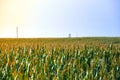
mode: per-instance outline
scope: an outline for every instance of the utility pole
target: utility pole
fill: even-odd
[[[18,39],[18,27],[16,27],[16,35]]]

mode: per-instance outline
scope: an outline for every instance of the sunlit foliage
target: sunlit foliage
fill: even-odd
[[[62,39],[52,39],[48,38],[50,39],[0,39],[0,79],[5,80],[120,80],[120,38],[72,38],[66,39],[68,38]]]

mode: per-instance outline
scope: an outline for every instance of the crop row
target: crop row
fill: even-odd
[[[113,47],[113,46],[114,45],[110,44],[107,49],[101,49],[99,46],[98,48],[88,47],[84,46],[82,49],[78,46],[74,47],[75,48],[57,47],[53,47],[50,49],[45,48],[47,47],[41,47],[39,44],[38,48],[22,47],[20,47],[14,50],[15,49],[11,49],[8,53],[8,51],[4,51],[4,53],[0,53],[0,79],[7,80],[119,80],[120,78],[120,48]]]

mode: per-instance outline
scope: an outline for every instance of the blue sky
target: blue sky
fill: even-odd
[[[3,29],[0,34],[0,37],[16,37],[16,32],[15,30],[17,25],[19,28],[19,37],[67,37],[70,32],[73,37],[96,36],[120,36],[120,4],[119,6],[120,1],[118,0],[28,0],[21,0],[21,4],[20,6],[15,5],[10,9],[14,11],[14,13],[10,13],[10,11],[5,12],[7,11],[2,12],[8,14],[2,15],[0,13],[0,16],[11,16],[13,17],[8,17],[9,19],[5,18],[7,17],[2,17],[1,22],[4,18],[5,19],[1,24],[0,22],[0,27]],[[20,2],[15,2],[15,0],[11,0],[11,2],[5,6],[10,6],[14,3],[15,4],[19,4]],[[17,16],[12,15],[15,13]],[[4,5],[1,9],[5,7]],[[16,9],[13,7],[17,7]],[[0,10],[0,11],[4,11],[3,10]],[[3,3],[6,4],[6,2]],[[23,4],[24,2],[24,5],[21,5]],[[7,9],[9,10],[9,7]],[[19,8],[19,12],[18,10]],[[21,14],[22,12],[22,16]]]

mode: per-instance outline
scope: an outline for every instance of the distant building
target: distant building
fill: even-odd
[[[71,34],[68,34],[68,37],[71,38]]]

